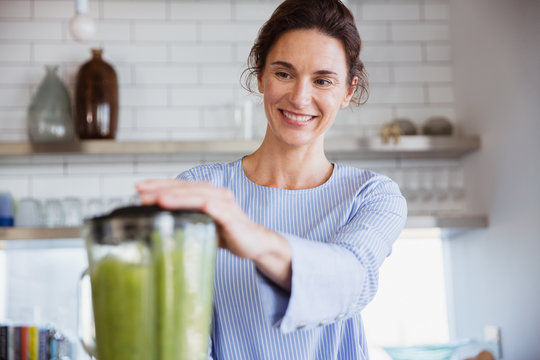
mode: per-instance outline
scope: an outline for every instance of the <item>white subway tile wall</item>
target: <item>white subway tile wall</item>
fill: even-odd
[[[0,1],[0,18],[30,18],[31,12],[31,6],[30,1],[22,1],[16,0],[18,1]]]
[[[136,23],[133,28],[133,33],[134,41],[161,42],[159,43],[168,42],[194,42],[197,38],[197,27],[195,23],[189,24],[166,23],[160,22],[154,23]]]
[[[399,21],[403,20],[416,21],[420,21],[420,9],[421,5],[418,3],[405,4],[395,3],[391,4],[369,3],[365,3],[362,7],[362,20],[371,21]]]
[[[451,62],[451,49],[449,45],[431,44],[426,44],[426,58],[428,62]]]
[[[219,1],[207,2],[171,2],[170,13],[170,18],[173,20],[187,21],[210,20],[232,21],[232,3],[228,1],[224,1],[218,2]]]
[[[428,94],[430,102],[435,104],[440,103],[447,103],[452,104],[454,101],[453,87],[449,86],[442,86],[430,85],[428,88]]]
[[[30,192],[30,178],[27,176],[16,176],[14,175],[4,176],[4,170],[2,170],[2,176],[0,176],[0,189],[7,190],[11,193],[14,198],[18,199],[29,196]]]
[[[65,1],[63,0],[50,1],[46,0],[42,0],[38,1],[31,1],[33,8],[33,18],[40,19],[57,19],[62,20],[69,19],[73,14],[74,9],[73,6],[66,6]],[[89,1],[88,6],[88,14],[94,18],[97,18],[99,15],[99,6],[98,2],[93,1]]]
[[[5,62],[21,62],[28,63],[30,62],[31,46],[30,44],[0,44],[0,61],[4,63]]]
[[[19,17],[14,17],[12,18],[4,18],[0,19],[0,40],[4,41],[23,40],[31,41],[29,40],[39,41],[52,40],[61,41],[64,35],[62,23],[60,21],[56,22],[29,20],[19,20]],[[0,1],[1,5],[4,1]]]
[[[168,2],[162,0],[146,1],[111,1],[107,0],[101,2],[102,10],[102,16],[104,19],[143,20],[165,20],[167,17],[167,8]]]
[[[26,108],[29,103],[30,99],[30,86],[23,86],[19,85],[15,86],[10,86],[0,85],[0,108],[3,110],[13,110],[22,109],[26,114]],[[21,118],[13,121],[18,121],[22,123],[26,122],[25,118],[21,116]],[[0,121],[4,122],[4,118]]]
[[[242,134],[241,125],[235,122],[234,109],[245,96],[239,79],[258,30],[280,1],[212,0],[187,1],[167,0],[98,0],[90,1],[89,12],[96,22],[97,32],[95,40],[82,44],[74,41],[68,31],[68,22],[74,11],[73,0],[0,0],[0,142],[26,141],[26,110],[44,74],[44,64],[59,64],[59,73],[73,97],[76,76],[79,66],[90,58],[90,47],[103,47],[105,59],[116,68],[120,86],[120,112],[118,140],[191,140],[237,138]],[[449,0],[389,0],[384,2],[349,0],[348,4],[355,16],[363,42],[362,56],[370,79],[370,96],[366,105],[357,109],[342,111],[328,136],[376,136],[383,124],[397,117],[408,117],[419,127],[429,116],[444,115],[458,126],[454,108],[452,61],[449,37]],[[6,157],[0,160],[0,190],[11,191],[15,197],[31,196],[41,198],[68,196],[93,197],[131,196],[135,181],[151,177],[171,177],[190,167],[203,162],[233,159],[226,157],[160,155],[150,160],[135,156],[53,156]],[[255,136],[262,137],[265,127],[264,113],[259,97],[253,95]],[[405,166],[399,161],[358,162],[380,169]]]
[[[433,24],[429,23],[411,24],[410,23],[402,24],[396,22],[391,25],[391,35],[393,41],[448,41],[449,39],[449,29],[447,24]]]

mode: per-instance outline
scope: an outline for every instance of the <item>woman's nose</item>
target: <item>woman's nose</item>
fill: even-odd
[[[312,95],[311,92],[311,88],[310,83],[302,81],[298,81],[291,90],[290,99],[291,104],[297,108],[301,108],[306,106],[310,104]]]

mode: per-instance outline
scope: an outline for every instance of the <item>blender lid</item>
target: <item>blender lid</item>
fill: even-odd
[[[137,205],[118,208],[107,214],[86,219],[85,222],[85,233],[99,243],[117,244],[127,240],[143,239],[150,242],[150,235],[158,228],[164,229],[170,227],[179,228],[184,226],[189,223],[194,224],[209,224],[213,223],[212,217],[200,211],[188,210],[169,210],[156,205]],[[174,219],[172,222],[168,221],[161,221],[166,218]]]
[[[170,213],[174,215],[193,214],[198,214],[207,215],[200,211],[195,210],[175,209],[166,209],[157,205],[133,205],[117,208],[106,214],[97,216],[89,219],[90,220],[99,221],[103,221],[110,220],[116,218],[146,217],[152,217],[159,213],[165,212]]]

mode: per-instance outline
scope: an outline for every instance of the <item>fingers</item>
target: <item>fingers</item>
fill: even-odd
[[[140,196],[141,203],[145,205],[158,204],[164,208],[175,209],[195,209],[207,212],[208,203],[218,203],[223,201],[235,203],[234,198],[228,189],[218,188],[207,182],[196,182],[198,183],[167,179],[165,180],[150,180],[139,183],[136,186]]]
[[[136,184],[136,188],[139,193],[141,203],[147,205],[159,203],[161,198],[169,193],[179,188],[190,189],[207,188],[211,186],[209,183],[194,183],[185,181],[170,179],[154,179],[141,182]],[[170,206],[175,207],[171,203]]]
[[[168,188],[161,192],[150,194],[153,201],[166,208],[174,209],[175,208],[181,208],[198,209],[214,217],[219,218],[225,216],[227,213],[224,208],[230,208],[236,205],[235,199],[229,191],[225,189],[205,186],[197,187],[188,187],[179,186]]]
[[[172,190],[162,193],[154,193],[150,195],[153,201],[163,207],[169,209],[190,209],[203,210],[204,206],[208,200],[208,194],[202,193],[199,191],[188,191],[188,192],[180,190],[174,189],[170,189]]]

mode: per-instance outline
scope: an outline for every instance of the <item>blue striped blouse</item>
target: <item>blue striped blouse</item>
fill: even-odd
[[[279,233],[288,240],[292,248],[292,287],[290,292],[283,290],[259,272],[252,262],[235,256],[224,250],[218,250],[214,286],[214,308],[212,328],[211,359],[262,360],[292,359],[296,360],[369,359],[360,312],[372,299],[377,291],[378,269],[391,251],[391,247],[403,228],[406,218],[406,203],[395,183],[388,178],[370,171],[335,164],[331,177],[323,184],[314,188],[302,190],[290,190],[260,186],[249,180],[243,171],[241,159],[231,163],[202,165],[182,173],[178,178],[190,181],[209,181],[216,186],[229,188],[243,209],[252,220]]]

